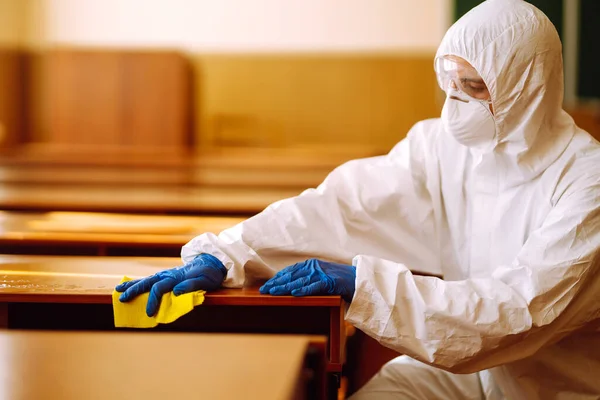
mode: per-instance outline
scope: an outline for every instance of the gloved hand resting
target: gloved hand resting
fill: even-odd
[[[172,290],[176,296],[186,293],[201,290],[210,291],[218,289],[221,285],[228,271],[221,262],[213,256],[208,254],[200,254],[188,264],[171,269],[162,271],[146,278],[129,281],[116,286],[115,290],[118,292],[125,292],[118,298],[122,302],[126,302],[134,298],[143,293],[150,291],[145,313],[150,317],[154,315],[158,310],[162,296],[166,293]]]
[[[285,268],[280,271],[260,288],[261,294],[303,296],[312,295],[341,295],[345,301],[351,302],[353,296],[355,291],[356,267],[347,265],[332,263],[315,259],[310,259]]]

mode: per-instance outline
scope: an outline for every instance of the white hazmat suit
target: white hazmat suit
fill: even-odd
[[[318,188],[308,190],[296,197],[277,202],[259,214],[218,235],[202,234],[185,245],[181,254],[186,263],[203,251],[218,257],[228,269],[225,286],[240,288],[249,277],[269,278],[284,267],[312,257],[357,267],[356,292],[346,315],[348,321],[385,345],[407,355],[388,364],[355,398],[382,398],[411,392],[405,398],[600,399],[600,261],[593,259],[600,246],[600,146],[562,110],[563,86],[561,43],[553,26],[543,13],[522,0],[488,0],[468,13],[447,31],[437,54],[463,57],[480,73],[490,91],[496,129],[494,145],[482,150],[461,145],[444,128],[440,118],[419,122],[387,156],[350,161],[334,170]],[[444,279],[413,274],[411,270],[443,275]]]

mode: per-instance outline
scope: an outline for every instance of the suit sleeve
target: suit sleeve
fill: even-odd
[[[489,278],[446,281],[431,277],[413,276],[408,265],[370,256],[357,256],[354,260],[357,270],[357,290],[346,317],[352,323],[387,346],[424,362],[455,373],[467,373],[479,371],[530,356],[543,347],[556,342],[600,317],[600,261],[597,255],[600,244],[600,210],[598,198],[600,183],[596,181],[562,196],[539,229],[532,233],[511,265],[499,266]]]
[[[426,143],[423,137],[412,132],[387,155],[351,161],[337,168],[316,188],[307,190],[298,196],[276,202],[257,215],[217,235],[206,233],[193,239],[182,248],[182,258],[185,263],[201,253],[210,253],[220,259],[229,271],[223,286],[241,288],[248,277],[267,279],[284,267],[309,258],[317,258],[334,262],[350,264],[357,254],[370,255],[415,265],[424,272],[439,273],[438,259],[427,247],[431,240],[425,237],[434,231],[431,204],[425,185],[424,169],[421,164]]]

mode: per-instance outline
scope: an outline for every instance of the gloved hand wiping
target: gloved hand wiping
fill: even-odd
[[[280,271],[260,288],[260,294],[304,296],[315,295],[341,295],[345,301],[351,302],[355,291],[356,267],[347,265],[332,263],[315,259],[310,259],[285,268]]]
[[[218,289],[221,285],[228,271],[219,260],[210,254],[200,254],[188,264],[171,269],[162,271],[146,278],[129,281],[116,286],[115,291],[124,293],[119,296],[119,301],[126,302],[145,292],[150,292],[146,308],[146,314],[150,317],[157,313],[163,294],[172,290],[176,296],[186,293],[201,290],[210,291]]]

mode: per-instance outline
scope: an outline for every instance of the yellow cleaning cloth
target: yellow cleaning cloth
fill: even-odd
[[[112,299],[115,327],[144,328],[151,328],[156,326],[160,323],[167,324],[172,322],[191,311],[194,307],[203,303],[205,291],[197,291],[176,296],[171,292],[164,294],[161,301],[158,312],[152,317],[146,316],[146,304],[150,293],[145,293],[126,303],[119,302],[119,296],[122,294],[113,289]],[[132,279],[125,276],[120,283],[126,282]]]

